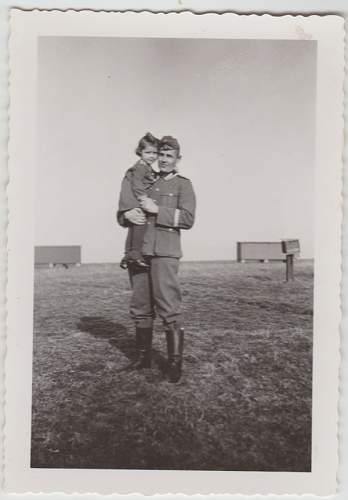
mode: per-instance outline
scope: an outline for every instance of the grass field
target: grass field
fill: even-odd
[[[309,471],[311,466],[311,401],[313,262],[296,262],[296,280],[286,284],[284,264],[181,263],[181,279],[184,303],[185,339],[184,376],[178,384],[168,384],[163,375],[166,350],[160,320],[156,322],[153,369],[138,372],[124,370],[134,358],[133,326],[128,315],[130,293],[127,276],[116,264],[86,265],[77,268],[35,269],[35,306],[31,467],[235,470],[276,471]]]

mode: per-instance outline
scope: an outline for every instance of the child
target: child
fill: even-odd
[[[135,152],[140,158],[134,166],[127,170],[126,177],[130,179],[133,193],[138,201],[140,202],[147,198],[147,189],[152,185],[155,180],[155,175],[151,166],[158,156],[158,152],[159,140],[150,133],[146,133],[140,140]],[[147,268],[148,264],[143,260],[142,249],[146,226],[133,224],[130,228],[130,247],[119,265],[124,269],[130,265],[142,268]]]

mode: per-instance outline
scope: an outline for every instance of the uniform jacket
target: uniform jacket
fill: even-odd
[[[143,255],[174,257],[178,258],[182,257],[180,234],[180,229],[190,229],[194,223],[196,203],[195,195],[190,180],[176,173],[172,173],[164,177],[159,177],[147,191],[148,196],[154,200],[159,205],[159,210],[158,214],[150,214],[147,218],[147,226],[144,239],[143,250]],[[117,218],[120,225],[127,228],[129,224],[124,216],[124,212],[131,209],[139,206],[139,205],[133,193],[129,179],[125,177],[122,183]],[[129,233],[126,243],[126,249],[128,248],[129,240]]]

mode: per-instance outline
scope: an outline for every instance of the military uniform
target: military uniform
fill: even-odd
[[[190,180],[176,173],[172,172],[164,176],[160,176],[148,190],[148,196],[158,204],[159,213],[147,216],[146,229],[142,253],[149,259],[150,269],[129,269],[133,292],[130,309],[131,315],[138,327],[143,328],[151,328],[156,311],[166,325],[173,323],[180,324],[180,315],[181,297],[178,276],[179,259],[182,255],[180,235],[181,229],[190,229],[194,223],[196,202],[194,192]],[[139,206],[137,201],[132,192],[129,180],[125,177],[122,184],[117,217],[119,223],[126,228],[129,224],[123,215],[126,211]],[[126,252],[130,242],[129,233],[126,243]]]

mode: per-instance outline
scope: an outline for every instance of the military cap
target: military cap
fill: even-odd
[[[159,149],[169,150],[170,149],[176,150],[178,154],[179,157],[180,155],[180,147],[179,143],[176,138],[173,137],[168,135],[169,136],[163,136],[159,144]]]

